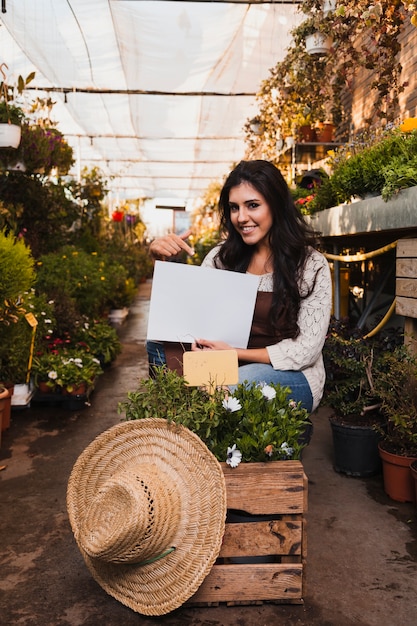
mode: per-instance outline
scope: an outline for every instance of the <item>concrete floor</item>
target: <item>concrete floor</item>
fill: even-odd
[[[182,608],[162,618],[148,618],[135,613],[106,594],[91,577],[75,544],[68,520],[65,501],[67,481],[75,459],[95,436],[121,419],[117,412],[118,403],[125,399],[127,391],[136,389],[138,379],[147,375],[146,353],[144,347],[149,299],[149,285],[144,285],[126,323],[120,330],[124,350],[113,366],[103,374],[91,398],[91,406],[72,412],[36,405],[13,411],[11,428],[3,434],[0,455],[0,522],[0,624],[33,626],[160,625],[173,626],[266,626],[278,624],[284,626],[415,626],[417,622],[417,577],[416,506],[392,501],[384,494],[381,475],[366,479],[350,478],[336,473],[332,466],[332,445],[327,408],[322,408],[313,417],[315,426],[312,440],[302,458],[309,481],[308,544],[305,596],[304,605],[265,605],[237,607]]]

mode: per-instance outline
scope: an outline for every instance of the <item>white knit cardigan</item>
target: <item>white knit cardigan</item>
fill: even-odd
[[[301,300],[298,322],[300,333],[295,339],[284,339],[277,343],[266,347],[273,368],[277,370],[302,370],[309,384],[313,398],[313,412],[318,406],[323,394],[325,379],[325,372],[322,351],[329,325],[332,302],[332,288],[330,271],[327,261],[323,255],[311,247],[306,261],[304,273],[299,285],[301,295],[306,294],[316,278],[313,290],[308,297]],[[273,275],[269,273],[260,276],[258,291],[273,292]],[[201,265],[214,268],[214,257],[220,248],[217,246],[208,253]]]

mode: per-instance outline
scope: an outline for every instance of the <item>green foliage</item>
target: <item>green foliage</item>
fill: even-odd
[[[31,287],[35,279],[34,264],[30,249],[26,246],[23,240],[17,240],[11,235],[7,235],[5,231],[0,231],[0,323],[7,323],[10,317],[14,317],[18,312],[19,300],[23,293]]]
[[[73,337],[73,341],[99,359],[103,365],[107,365],[111,363],[121,351],[122,345],[117,333],[116,329],[106,322],[86,322],[78,328]]]
[[[0,202],[2,203],[0,211],[0,227],[6,227],[16,234],[23,235],[35,258],[57,249],[69,241],[71,237],[70,229],[79,216],[80,209],[69,197],[67,186],[61,182],[57,183],[46,181],[38,176],[30,176],[20,172],[9,172],[5,174],[0,174]]]
[[[125,265],[106,254],[101,252],[88,252],[75,246],[63,246],[59,251],[41,256],[37,263],[37,279],[36,286],[38,290],[44,293],[57,302],[63,298],[70,301],[76,317],[86,316],[90,318],[96,318],[102,315],[110,308],[122,308],[131,305],[137,291],[137,285],[133,278],[129,276]]]
[[[135,287],[143,280],[152,276],[153,268],[153,264],[146,245],[138,242],[131,243],[127,240],[121,240],[112,237],[104,242],[102,248],[105,253],[111,262],[118,265],[123,265],[125,270],[127,279],[131,279]]]
[[[417,457],[417,359],[404,344],[383,355],[378,375],[375,379],[376,390],[382,401],[382,410],[388,421],[387,429],[384,438],[384,446],[388,451],[406,456]]]
[[[40,382],[48,382],[50,387],[58,387],[66,390],[71,393],[77,387],[82,384],[86,384],[89,387],[93,386],[96,378],[103,372],[99,360],[93,355],[80,348],[72,349],[71,348],[55,353],[45,353],[34,357],[32,369],[36,385]]]
[[[270,385],[266,388],[274,397],[268,399],[265,394],[266,390],[255,384],[246,385],[238,384],[232,395],[224,389],[216,389],[212,395],[202,388],[188,386],[184,378],[173,371],[162,368],[157,368],[155,379],[142,379],[138,391],[128,393],[127,400],[119,404],[119,413],[125,412],[127,420],[151,417],[159,417],[184,425],[197,434],[220,461],[226,461],[228,449],[235,445],[242,454],[242,460],[248,462],[276,460],[288,458],[299,458],[303,445],[299,441],[300,435],[304,432],[308,415],[306,410],[288,400],[289,390],[278,385]],[[239,401],[239,410],[228,410],[223,403],[229,395]]]
[[[376,382],[378,378],[382,359],[389,353],[402,338],[402,334],[383,334],[370,338],[363,337],[363,332],[356,328],[352,328],[345,322],[332,319],[323,350],[323,355],[326,372],[326,382],[322,403],[332,407],[337,415],[345,417],[358,423],[367,421],[367,412],[379,406],[381,401],[376,389]]]
[[[86,315],[90,317],[99,316],[111,292],[112,285],[108,282],[106,274],[106,265],[101,256],[94,253],[89,254],[72,246],[64,246],[60,251],[41,256],[37,264],[37,276],[36,289],[46,294],[52,299],[58,299],[62,293],[72,300],[80,315]]]
[[[29,367],[30,354],[32,337],[32,330],[23,315],[7,326],[0,324],[0,380],[16,384],[25,383]]]
[[[218,230],[208,230],[198,239],[194,237],[189,241],[192,243],[195,253],[191,258],[188,254],[185,262],[188,264],[195,265],[200,265],[207,254],[214,246],[218,244],[221,238]]]
[[[417,131],[403,132],[398,127],[378,134],[366,135],[336,150],[329,163],[332,168],[332,173],[330,177],[317,191],[312,207],[313,212],[329,208],[338,204],[350,202],[353,196],[364,198],[367,194],[376,195],[382,195],[385,202],[401,189],[415,185],[417,180],[416,172],[417,158]]]
[[[0,324],[0,380],[16,383],[25,383],[29,367],[31,346],[33,340],[33,349],[35,354],[43,345],[46,337],[53,333],[55,322],[52,305],[48,303],[43,295],[36,295],[34,289],[23,293],[19,301],[20,315],[13,320],[9,320],[8,324]],[[26,318],[26,314],[32,314],[37,322],[35,333]]]
[[[24,112],[20,107],[9,104],[8,105],[3,99],[0,103],[0,123],[9,123],[17,125],[21,125],[21,123],[24,117]]]
[[[61,174],[66,174],[74,162],[73,151],[66,141],[63,135],[56,129],[23,122],[21,132],[21,140],[17,149],[0,150],[0,168],[4,170],[21,162],[28,174],[38,173],[45,174],[49,174],[54,167],[58,168]]]

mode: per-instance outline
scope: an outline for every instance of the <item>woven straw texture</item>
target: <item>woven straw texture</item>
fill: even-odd
[[[92,575],[105,591],[133,610],[145,615],[163,615],[179,607],[194,594],[210,571],[219,553],[224,532],[226,512],[226,490],[224,477],[220,464],[199,438],[187,428],[156,418],[124,422],[102,433],[88,446],[76,461],[68,483],[67,504],[70,522],[77,544]],[[162,557],[150,563],[143,562],[156,557]],[[160,556],[172,548],[176,548],[166,555]]]

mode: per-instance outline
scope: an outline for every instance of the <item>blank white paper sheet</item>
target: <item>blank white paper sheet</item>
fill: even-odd
[[[235,348],[247,348],[253,316],[259,280],[258,276],[229,271],[169,262],[155,261],[148,321],[147,339],[154,340],[190,343],[199,338],[216,341],[223,341]]]

